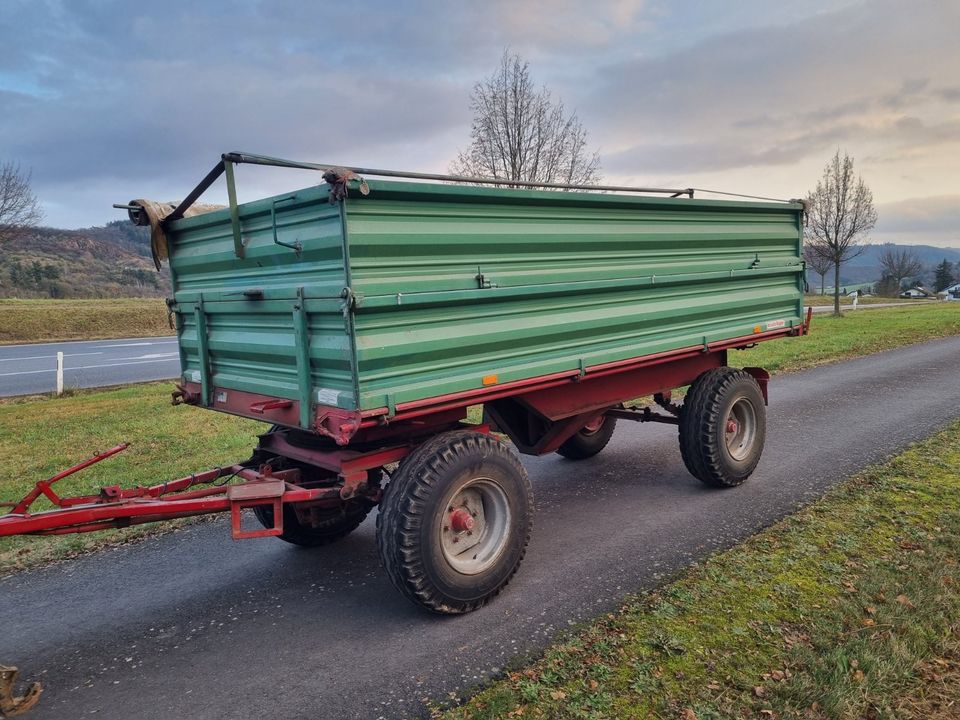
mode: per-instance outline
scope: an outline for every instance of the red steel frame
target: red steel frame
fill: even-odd
[[[282,534],[284,503],[335,505],[358,496],[375,503],[380,499],[380,487],[367,484],[368,473],[400,460],[422,441],[440,432],[461,427],[468,405],[487,404],[500,430],[509,434],[522,453],[536,454],[550,453],[578,430],[608,412],[616,413],[626,400],[687,385],[706,370],[726,364],[727,350],[748,347],[756,342],[809,332],[812,307],[801,326],[772,331],[559,373],[443,396],[399,404],[390,418],[386,408],[353,413],[328,407],[317,410],[317,434],[330,436],[338,446],[304,448],[290,443],[282,432],[261,435],[259,447],[263,452],[322,469],[339,477],[335,485],[322,487],[303,486],[299,469],[274,470],[268,463],[254,468],[249,463],[220,467],[149,487],[122,488],[118,485],[103,487],[98,494],[62,498],[51,489],[56,482],[124,450],[127,444],[119,445],[40,482],[17,503],[2,503],[12,509],[0,518],[0,536],[20,534],[46,535],[85,532],[216,512],[230,512],[233,536],[238,539]],[[243,393],[243,407],[213,407],[281,425],[298,416],[295,402]],[[532,441],[520,437],[503,418],[504,401],[542,421],[546,431]],[[274,527],[253,530],[241,528],[242,509],[267,505],[273,507]],[[747,368],[759,381],[765,400],[768,375],[760,368]],[[41,496],[53,503],[54,509],[30,513],[30,508]],[[472,431],[490,432],[489,425],[468,425]],[[185,387],[186,395],[200,388]]]

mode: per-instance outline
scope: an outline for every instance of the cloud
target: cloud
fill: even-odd
[[[200,178],[222,151],[235,149],[330,162],[441,171],[469,137],[468,97],[473,83],[490,73],[506,46],[530,60],[532,73],[580,116],[600,151],[609,180],[640,177],[646,182],[694,184],[790,197],[815,182],[824,162],[838,145],[855,155],[879,201],[921,196],[932,187],[958,194],[956,167],[960,161],[960,90],[956,76],[960,53],[953,28],[960,25],[960,5],[929,0],[904,5],[894,0],[814,0],[788,5],[749,0],[733,5],[697,0],[681,4],[657,0],[615,0],[586,4],[572,0],[494,0],[481,4],[424,0],[312,4],[295,0],[187,1],[131,6],[115,0],[8,0],[0,35],[0,154],[33,168],[35,189],[47,206],[49,221],[71,227],[110,219],[109,203],[145,193],[166,199],[180,196]],[[252,169],[241,176],[242,193],[282,192],[292,181],[288,176]]]
[[[878,232],[921,232],[925,231],[944,232],[960,237],[960,194],[914,198],[878,205],[878,219],[877,228]]]
[[[918,142],[930,143],[932,123],[912,128],[910,114],[920,111],[932,117],[944,97],[944,87],[960,64],[960,46],[953,40],[952,20],[960,21],[958,7],[922,2],[905,23],[902,6],[892,2],[859,3],[830,13],[821,13],[790,25],[758,27],[709,37],[693,46],[666,55],[638,57],[612,64],[597,74],[600,81],[592,87],[585,116],[601,133],[611,162],[619,167],[631,150],[637,159],[647,158],[649,146],[700,148],[705,143],[728,148],[717,167],[728,167],[739,161],[747,165],[797,161],[797,151],[782,152],[782,147],[794,148],[803,137],[811,139],[810,154],[823,150],[819,138],[843,137],[846,128],[857,128],[860,140],[892,141],[907,147],[916,135]],[[958,117],[947,111],[942,125],[949,128]],[[947,134],[938,139],[949,143]]]

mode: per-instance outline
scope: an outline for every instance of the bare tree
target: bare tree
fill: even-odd
[[[809,244],[805,244],[803,250],[804,258],[806,265],[820,276],[821,280],[821,286],[820,295],[825,294],[825,276],[833,266],[833,263],[829,256],[822,254],[816,245]]]
[[[826,165],[822,177],[808,199],[805,235],[817,252],[830,259],[834,267],[834,313],[840,316],[840,271],[843,263],[861,254],[866,249],[860,243],[874,226],[877,219],[877,213],[873,203],[872,193],[861,177],[854,174],[854,159],[839,150]]]
[[[36,225],[43,217],[37,198],[32,191],[30,183],[31,174],[21,172],[19,165],[5,161],[0,167],[0,244],[4,243],[22,228]]]
[[[554,101],[548,89],[535,87],[527,64],[517,55],[505,50],[496,73],[474,86],[471,96],[471,108],[474,114],[471,130],[471,146],[460,153],[450,167],[452,174],[503,179],[508,186],[510,181],[551,182],[571,184],[590,184],[599,181],[599,155],[587,149],[587,134],[575,113],[567,114],[562,101]]]
[[[900,291],[903,280],[918,275],[923,268],[921,261],[913,251],[905,248],[898,248],[891,244],[886,244],[880,255],[879,261],[883,269],[883,275],[890,278],[893,282],[896,293]]]

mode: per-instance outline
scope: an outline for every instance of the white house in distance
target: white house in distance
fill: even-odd
[[[931,292],[919,286],[915,286],[900,293],[899,298],[906,298],[915,299],[922,298],[932,298],[936,296]]]
[[[939,299],[946,300],[960,300],[960,283],[957,283],[944,289],[937,294]]]

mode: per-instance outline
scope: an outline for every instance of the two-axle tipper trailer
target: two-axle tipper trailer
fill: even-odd
[[[805,334],[810,322],[803,314],[802,203],[694,199],[691,190],[655,190],[451,182],[449,177],[318,166],[230,152],[176,209],[137,201],[127,208],[137,223],[151,223],[156,258],[169,257],[174,293],[168,303],[178,336],[181,371],[175,402],[260,420],[267,424],[250,459],[149,487],[104,487],[96,496],[60,497],[51,486],[71,472],[123,449],[123,444],[43,482],[0,519],[0,535],[80,532],[229,510],[234,538],[273,536],[306,547],[333,542],[355,529],[376,505],[379,554],[392,583],[408,598],[435,612],[460,613],[476,609],[500,591],[518,568],[530,535],[534,501],[527,475],[505,438],[524,454],[558,453],[574,461],[591,457],[605,447],[619,419],[677,424],[681,456],[690,472],[709,486],[730,487],[742,483],[756,467],[764,444],[768,373],[759,368],[734,369],[727,354],[762,341]],[[324,184],[245,204],[237,204],[233,171],[240,162],[324,170]],[[196,198],[225,173],[230,206],[194,214]],[[43,495],[55,508],[31,513],[31,504]],[[682,405],[672,402],[671,391],[690,385]],[[467,423],[470,407],[482,406],[482,422]],[[652,396],[655,407],[634,408],[629,401]],[[251,508],[260,525],[251,530],[243,510]]]

